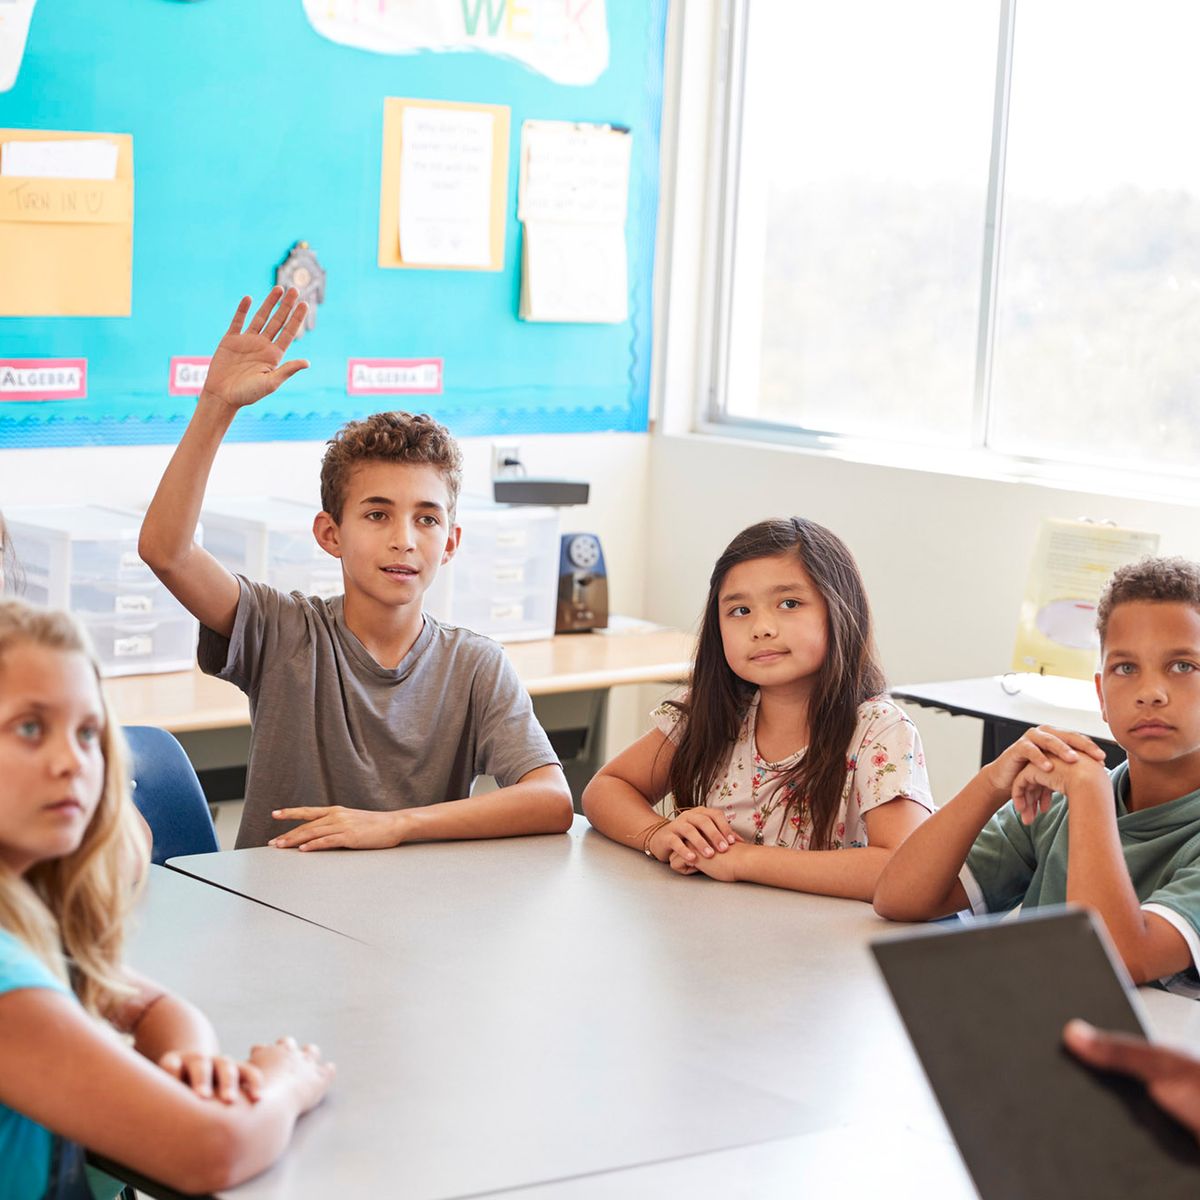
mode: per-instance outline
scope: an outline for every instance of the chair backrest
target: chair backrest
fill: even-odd
[[[176,856],[216,851],[219,847],[209,809],[195,771],[180,743],[166,730],[148,726],[125,726],[124,731],[132,755],[133,800],[153,831],[152,860],[156,865]]]

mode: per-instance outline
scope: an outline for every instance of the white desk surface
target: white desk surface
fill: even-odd
[[[1083,704],[1056,704],[1024,691],[1013,693],[1010,689],[1020,685],[1010,677],[988,677],[898,685],[890,689],[891,694],[903,705],[907,700],[942,709],[953,714],[972,716],[987,720],[1000,720],[1033,726],[1043,724],[1079,731],[1095,739],[1112,742],[1112,733],[1100,715],[1098,703]]]
[[[581,820],[571,835],[318,854],[259,849],[183,858],[172,864],[230,890],[211,889],[185,876],[156,878],[133,962],[202,1004],[232,1050],[284,1031],[321,1044],[340,1066],[334,1098],[301,1127],[300,1140],[279,1167],[233,1193],[246,1198],[344,1194],[452,1197],[540,1184],[859,1123],[890,1112],[896,1128],[950,1148],[945,1128],[864,944],[887,928],[866,905],[683,877],[590,831]],[[279,931],[264,939],[260,927],[268,917]]]
[[[265,848],[177,859],[172,865],[198,878],[157,871],[132,961],[202,1004],[232,1051],[283,1032],[319,1042],[340,1065],[334,1096],[301,1125],[293,1150],[272,1171],[230,1194],[238,1200],[348,1194],[454,1197],[526,1188],[530,1199],[684,1194],[717,1198],[808,1194],[821,1196],[838,1171],[866,1187],[884,1168],[867,1160],[866,1141],[885,1126],[887,1178],[913,1197],[922,1178],[940,1200],[974,1195],[866,946],[894,930],[863,904],[680,876],[595,834],[579,819],[571,835],[309,854]],[[1200,1005],[1147,990],[1142,995],[1158,1035],[1200,1046]]]

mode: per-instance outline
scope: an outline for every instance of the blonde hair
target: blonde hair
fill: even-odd
[[[149,849],[131,797],[127,751],[121,730],[114,724],[101,691],[103,726],[101,745],[105,766],[102,795],[79,845],[71,854],[34,865],[22,877],[0,864],[0,925],[25,943],[59,978],[70,985],[86,1010],[105,1019],[135,991],[126,980],[122,966],[125,924],[147,870]],[[95,671],[99,687],[99,671],[85,634],[71,617],[61,612],[36,609],[21,601],[0,599],[0,692],[3,688],[4,656],[17,645],[31,644],[51,650],[85,655]]]

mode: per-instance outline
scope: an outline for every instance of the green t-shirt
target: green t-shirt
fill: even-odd
[[[1130,812],[1127,807],[1129,784],[1126,762],[1111,771],[1119,835],[1129,875],[1140,904],[1170,922],[1188,942],[1194,962],[1180,982],[1181,990],[1194,990],[1197,983],[1196,963],[1200,956],[1200,789],[1153,808]],[[975,912],[1003,912],[1020,905],[1032,907],[1066,903],[1068,850],[1068,800],[1063,794],[1055,793],[1050,810],[1026,827],[1010,802],[1003,807],[982,830],[968,855],[961,878]]]

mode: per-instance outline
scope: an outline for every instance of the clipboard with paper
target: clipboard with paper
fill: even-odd
[[[0,316],[129,316],[131,311],[133,237],[133,148],[131,135],[34,129],[0,129],[0,260],[6,267],[0,274]],[[72,170],[92,175],[71,175]]]

